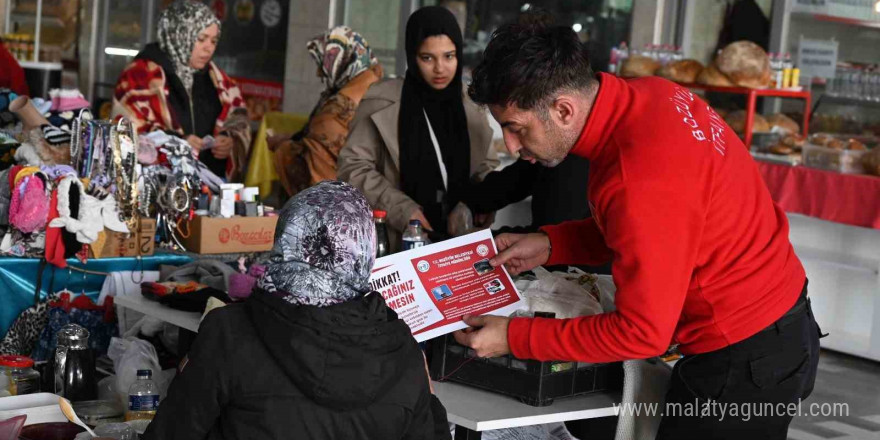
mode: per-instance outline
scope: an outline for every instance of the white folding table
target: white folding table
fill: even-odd
[[[543,407],[531,406],[520,402],[514,398],[464,385],[448,382],[433,382],[435,393],[446,409],[449,422],[456,425],[455,440],[479,440],[483,431],[536,425],[602,417],[615,416],[619,413],[615,405],[621,402],[621,391],[597,392],[575,397],[557,399],[553,404]]]

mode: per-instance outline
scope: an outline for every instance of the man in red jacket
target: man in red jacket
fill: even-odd
[[[607,74],[593,75],[584,49],[575,33],[566,27],[544,28],[509,25],[497,30],[474,74],[469,93],[474,102],[486,105],[502,127],[509,152],[546,166],[555,166],[571,153],[591,160],[588,194],[592,218],[543,228],[540,234],[498,236],[499,254],[492,262],[516,274],[540,265],[574,264],[599,265],[610,261],[617,290],[614,312],[572,319],[464,317],[470,328],[455,334],[458,341],[475,349],[479,356],[513,355],[520,358],[605,362],[654,357],[675,343],[686,357],[675,365],[667,402],[696,406],[691,412],[665,413],[658,438],[740,438],[751,433],[762,439],[784,439],[793,414],[789,405],[809,395],[815,381],[820,333],[806,297],[806,274],[789,241],[787,217],[773,202],[746,147],[713,109],[687,89],[657,77],[626,80]],[[683,417],[694,412],[708,417]],[[772,412],[759,405],[772,404]]]

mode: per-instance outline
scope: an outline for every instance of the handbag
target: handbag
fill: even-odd
[[[0,355],[16,355],[29,356],[36,344],[48,321],[49,302],[57,299],[57,294],[51,294],[44,300],[40,300],[43,274],[46,264],[45,260],[42,260],[39,265],[34,297],[34,304],[21,312],[0,342]]]

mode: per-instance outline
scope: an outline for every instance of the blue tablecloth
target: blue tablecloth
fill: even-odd
[[[0,258],[0,337],[6,334],[9,327],[23,310],[33,305],[40,260],[36,259],[8,258]],[[56,291],[66,288],[77,294],[83,292],[96,301],[106,276],[87,274],[76,271],[70,271],[47,264],[43,272],[41,290],[41,297],[44,298],[51,290]],[[142,257],[140,262],[135,258],[114,258],[89,260],[85,265],[74,259],[67,260],[69,265],[86,270],[105,273],[119,271],[157,270],[160,264],[183,265],[193,260],[188,256],[164,253],[159,253],[148,257]]]

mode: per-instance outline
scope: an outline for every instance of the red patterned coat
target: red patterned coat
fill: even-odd
[[[158,130],[177,133],[181,138],[185,134],[181,125],[173,116],[168,102],[169,86],[165,71],[159,63],[146,59],[136,59],[122,72],[116,86],[114,94],[113,111],[114,119],[124,117],[131,120],[138,133],[146,133]],[[226,177],[230,182],[243,178],[251,139],[250,127],[246,118],[246,108],[240,89],[234,81],[211,61],[208,66],[210,77],[217,91],[222,109],[216,121],[213,135],[226,134],[232,137],[235,144],[226,168]]]

